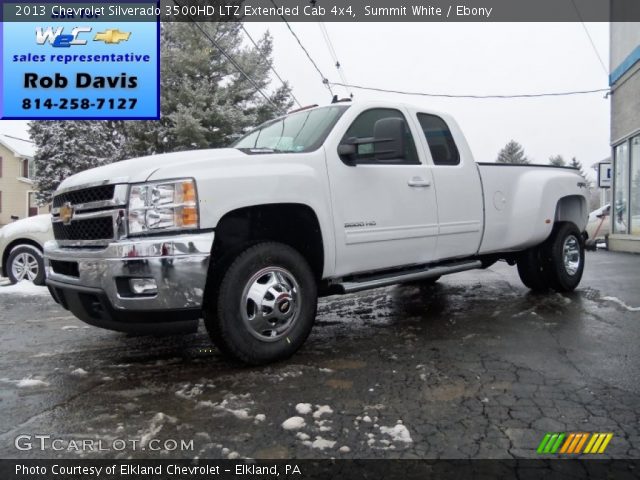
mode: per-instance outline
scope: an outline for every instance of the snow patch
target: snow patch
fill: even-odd
[[[312,410],[312,405],[309,403],[298,403],[295,407],[297,413],[301,415],[305,415],[310,413]]]
[[[44,286],[38,286],[29,281],[24,280],[15,284],[0,287],[0,293],[14,294],[31,295],[49,295],[48,289]]]
[[[81,327],[74,325],[66,325],[62,327],[61,328],[61,329],[66,331],[67,330],[71,330],[78,329]]]
[[[316,436],[315,440],[311,443],[311,447],[315,449],[324,450],[328,448],[332,448],[336,445],[336,441],[325,439],[319,436]]]
[[[178,420],[174,417],[169,416],[161,412],[157,412],[154,416],[149,424],[148,428],[145,432],[140,438],[140,443],[141,447],[146,447],[151,440],[160,432],[166,423],[175,424]]]
[[[633,307],[628,305],[617,297],[607,296],[606,297],[602,297],[602,300],[609,301],[617,304],[623,308],[631,312],[640,312],[640,307]]]
[[[340,453],[349,453],[351,451],[349,447],[347,446],[341,446],[339,450]]]
[[[298,416],[294,416],[289,418],[282,423],[282,427],[286,430],[297,430],[304,427],[305,426],[305,422],[304,418]]]
[[[317,409],[316,410],[313,414],[313,418],[319,419],[323,414],[330,414],[334,413],[330,406],[326,405],[324,405],[320,406],[316,405]]]
[[[412,443],[413,441],[408,430],[403,424],[399,423],[392,427],[388,427],[382,426],[380,429],[381,433],[389,435],[393,441],[408,443]]]
[[[237,395],[233,394],[227,394],[222,402],[201,401],[197,403],[197,407],[210,407],[216,410],[231,414],[240,419],[245,420],[253,418],[250,414],[250,411],[248,405],[254,403],[250,399],[250,394]],[[193,394],[195,390],[191,389],[191,394]]]
[[[71,372],[72,375],[79,376],[84,376],[88,375],[88,372],[85,370],[81,368],[77,368]]]
[[[198,395],[202,394],[202,388],[196,385],[192,387],[190,384],[185,384],[182,388],[175,392],[176,396],[186,399],[192,399]]]
[[[49,386],[49,383],[46,382],[42,380],[31,378],[24,378],[22,379],[17,381],[16,384],[18,388],[28,388],[44,386]]]
[[[297,438],[303,441],[309,440],[310,436],[307,434],[303,432],[297,432],[296,435]]]
[[[266,415],[264,414],[258,414],[256,415],[255,415],[254,419],[256,423],[260,423],[265,421],[266,419]]]

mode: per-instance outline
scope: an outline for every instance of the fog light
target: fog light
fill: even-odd
[[[147,295],[158,294],[157,285],[155,279],[147,278],[133,278],[129,280],[129,284],[132,292],[139,295]]]

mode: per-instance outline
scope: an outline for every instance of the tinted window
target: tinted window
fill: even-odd
[[[392,109],[371,109],[360,114],[352,124],[344,136],[342,141],[344,142],[351,138],[365,139],[369,138],[373,140],[375,123],[379,120],[389,118],[396,118],[405,119],[400,111]],[[402,164],[415,164],[420,163],[418,157],[414,141],[408,126],[405,121],[405,159],[385,160],[376,159],[374,152],[374,143],[365,143],[357,145],[357,151],[358,163]]]
[[[460,156],[452,135],[447,125],[442,118],[434,115],[418,113],[418,119],[426,139],[435,165],[458,165],[460,162]]]

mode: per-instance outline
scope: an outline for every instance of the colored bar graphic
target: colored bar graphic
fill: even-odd
[[[567,453],[567,451],[569,447],[573,441],[576,434],[575,433],[571,433],[568,437],[561,450],[560,453],[563,454]]]
[[[537,449],[537,454],[578,454],[582,453],[587,454],[600,454],[604,453],[614,434],[609,432],[604,433],[600,432],[596,433],[578,432],[562,433],[564,432],[550,432],[545,434]]]
[[[544,450],[546,445],[551,437],[551,435],[550,433],[546,433],[539,445],[537,449],[537,453],[540,454],[544,453]]]

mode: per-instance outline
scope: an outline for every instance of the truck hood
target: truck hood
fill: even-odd
[[[222,161],[245,159],[251,157],[239,150],[230,148],[222,149],[196,150],[154,155],[126,160],[84,171],[65,179],[60,185],[59,189],[75,188],[90,184],[111,183],[133,183],[147,181],[153,174],[157,178],[162,178],[162,170],[169,167],[173,168],[178,167],[185,172],[185,176],[189,176],[189,172],[195,171],[203,164],[222,163]]]

